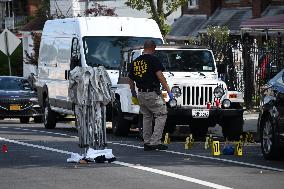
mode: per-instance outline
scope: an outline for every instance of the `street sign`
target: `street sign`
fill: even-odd
[[[12,72],[11,69],[10,56],[21,42],[14,34],[7,29],[5,29],[0,35],[0,51],[7,55],[8,59],[9,69],[9,74],[11,77]]]
[[[21,40],[17,38],[14,34],[7,29],[5,29],[0,35],[0,51],[1,51],[8,56],[12,54],[17,47],[21,42]],[[7,48],[8,49],[8,52],[7,52]],[[7,47],[7,46],[8,45],[8,48]],[[7,43],[9,44],[7,44],[6,43]]]

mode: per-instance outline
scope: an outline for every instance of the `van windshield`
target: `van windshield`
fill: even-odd
[[[167,71],[188,72],[213,72],[215,69],[214,61],[211,52],[207,50],[157,50],[156,48],[155,54],[161,62]]]
[[[106,69],[119,69],[119,67],[121,59],[121,50],[126,47],[136,46],[139,45],[143,45],[145,40],[151,40],[155,41],[157,45],[161,45],[162,44],[162,40],[158,38],[140,37],[118,36],[111,37],[107,36],[91,36],[89,37],[85,37],[83,38],[84,46],[84,50],[87,64],[92,67],[98,66],[101,65],[105,66]]]

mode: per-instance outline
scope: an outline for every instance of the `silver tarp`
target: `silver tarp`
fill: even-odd
[[[106,105],[112,100],[111,85],[111,81],[104,67],[100,66],[101,67],[75,67],[70,73],[70,79],[69,92],[70,98],[75,105],[75,112],[77,123],[76,123],[78,131],[79,139],[79,147],[84,148],[92,146],[96,149],[101,149],[105,147],[106,143]]]

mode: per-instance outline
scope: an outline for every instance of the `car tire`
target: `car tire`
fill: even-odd
[[[275,134],[275,128],[273,124],[271,116],[268,115],[262,118],[264,119],[261,120],[260,131],[260,140],[262,152],[265,159],[270,160],[274,160],[279,158],[280,156],[280,150],[277,146],[277,144]]]
[[[23,124],[29,123],[29,117],[21,117],[20,119],[20,123],[25,123]]]
[[[54,129],[56,126],[56,114],[55,112],[51,110],[49,102],[49,100],[50,99],[46,98],[43,105],[44,111],[44,120],[43,118],[45,128],[48,129]]]
[[[36,116],[38,117],[34,117],[34,122],[37,123],[43,123],[43,116]]]
[[[240,137],[243,132],[243,116],[238,116],[234,117],[229,117],[224,119],[222,126],[222,130],[223,136],[224,138],[229,140],[230,141],[235,141],[240,140]]]
[[[127,136],[129,133],[131,122],[127,120],[125,120],[123,116],[123,112],[121,110],[121,104],[119,100],[117,99],[116,99],[113,104],[112,113],[112,126],[113,134],[117,136]]]

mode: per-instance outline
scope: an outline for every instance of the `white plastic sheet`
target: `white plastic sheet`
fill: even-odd
[[[101,67],[75,67],[70,73],[70,81],[69,90],[70,98],[75,105],[75,113],[77,118],[77,122],[79,138],[79,147],[84,148],[91,146],[97,149],[101,149],[105,147],[106,143],[106,106],[112,99],[111,85],[111,81],[104,67],[100,66]]]

